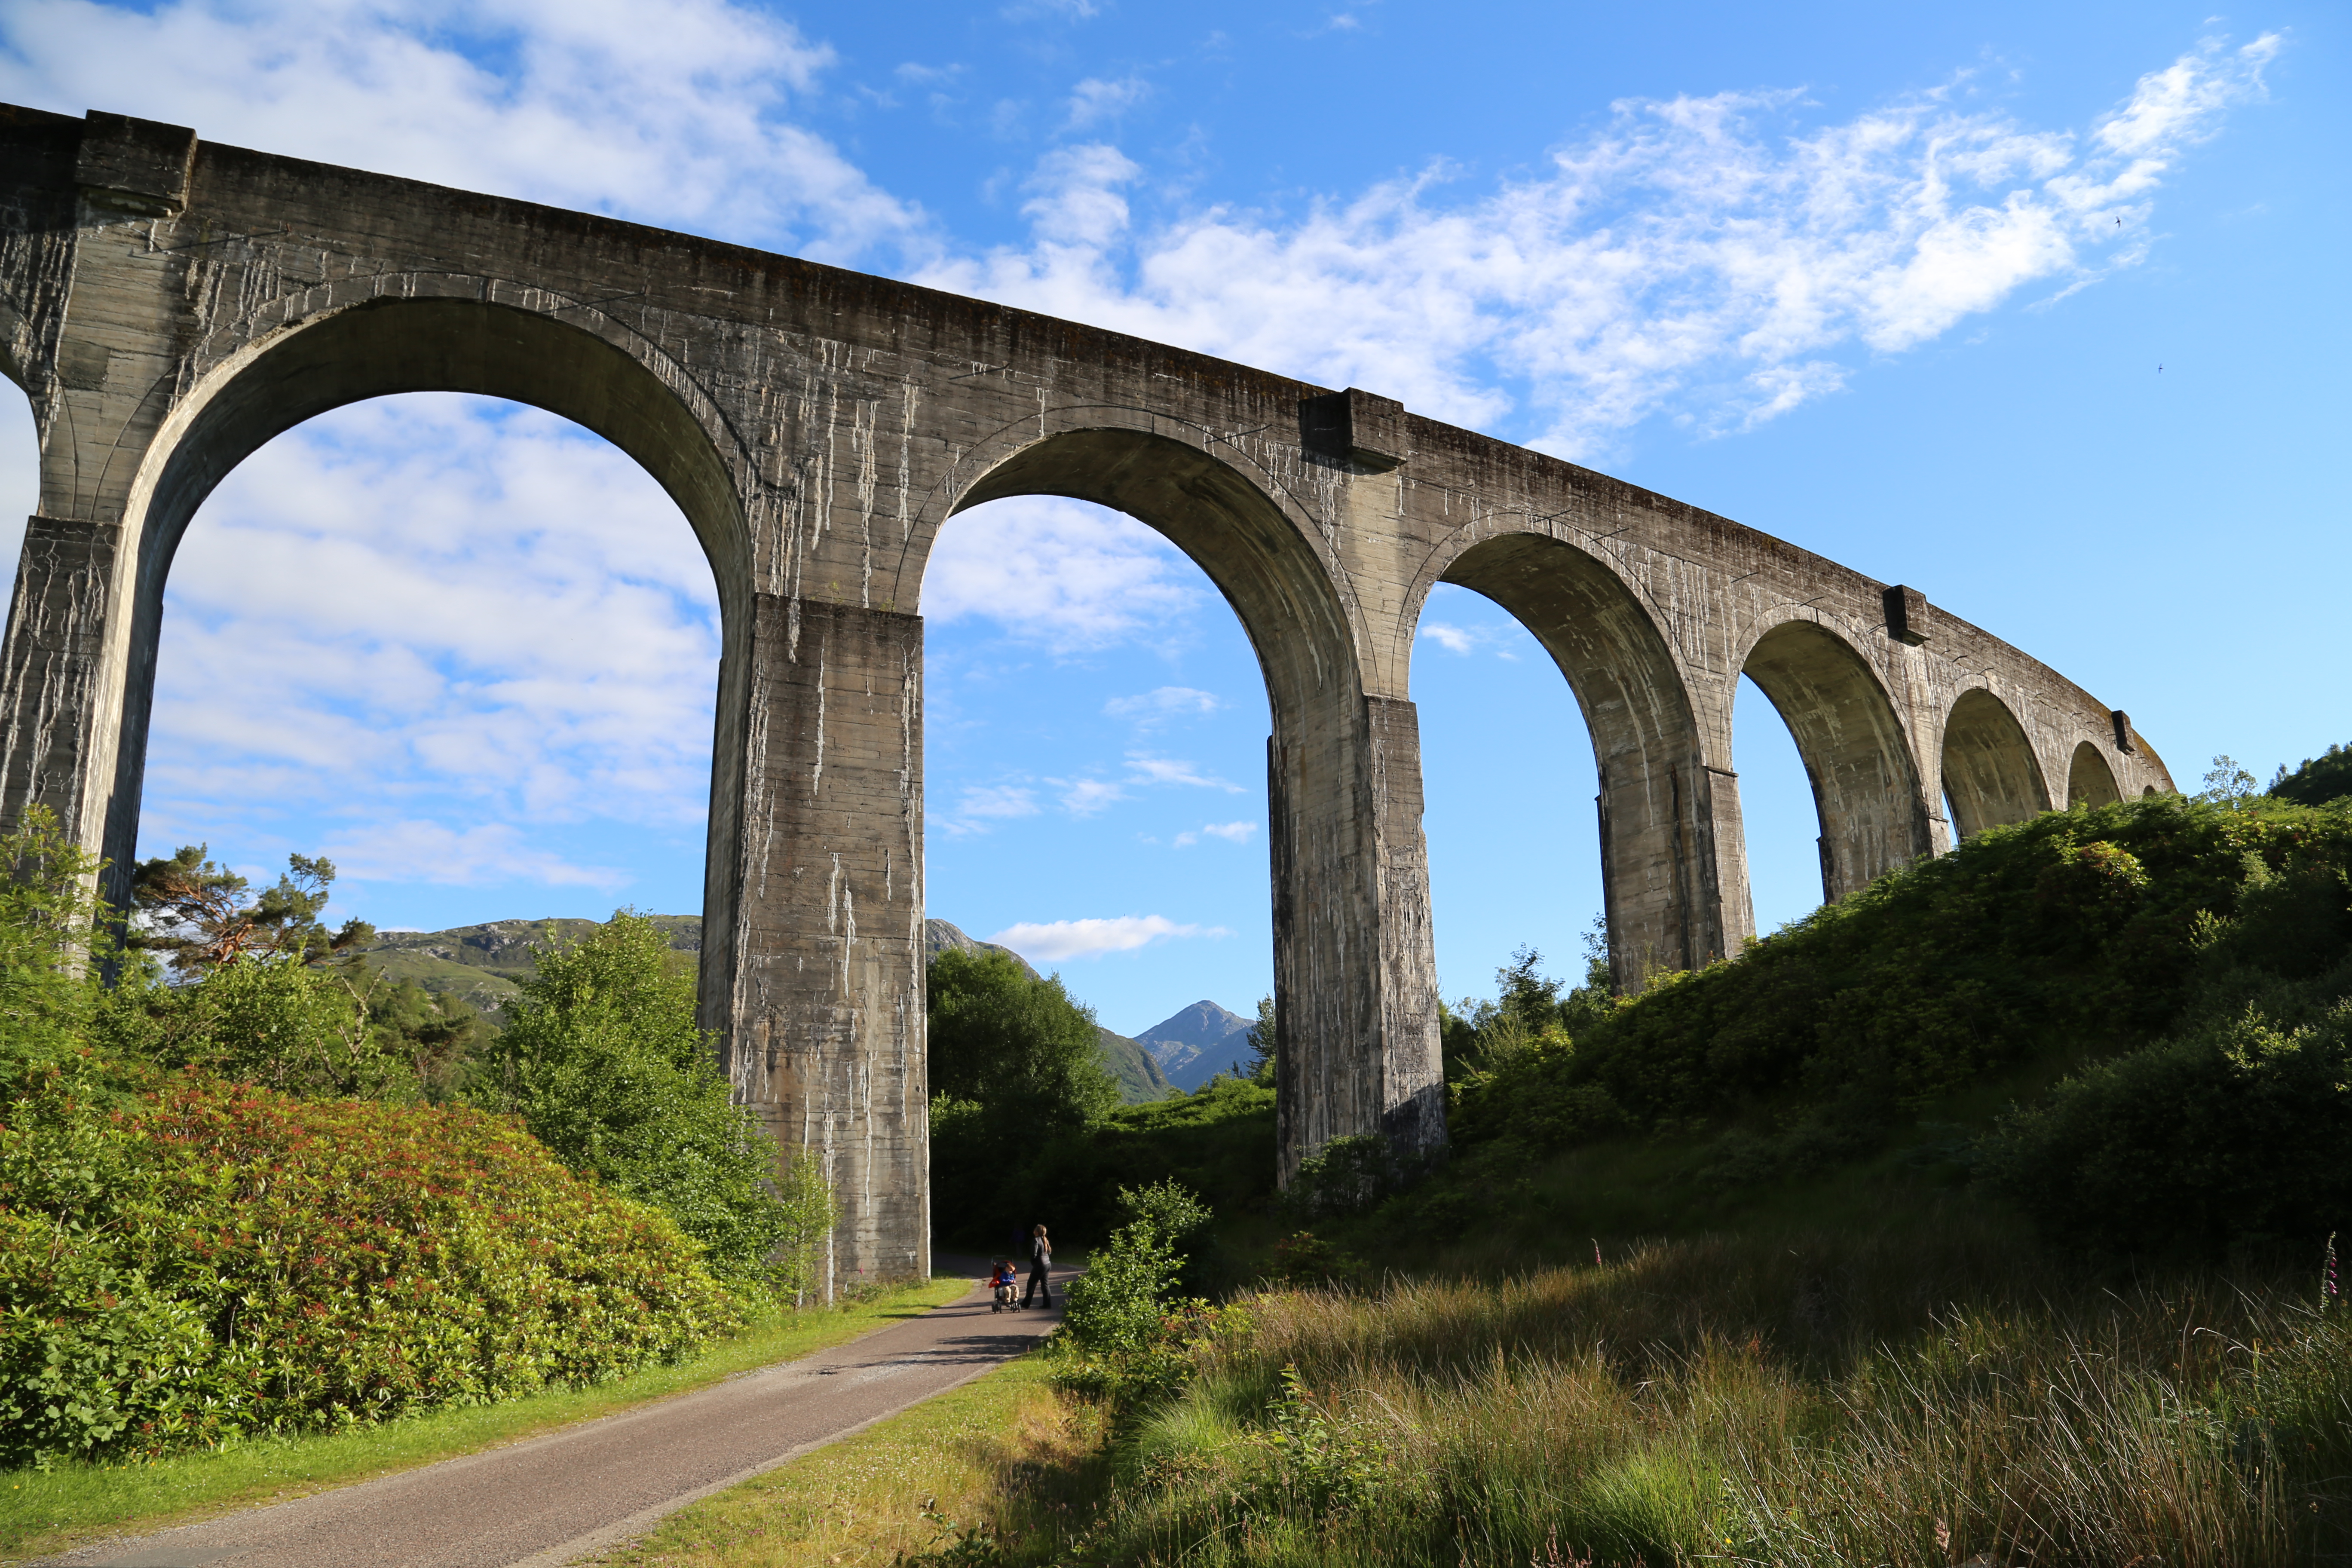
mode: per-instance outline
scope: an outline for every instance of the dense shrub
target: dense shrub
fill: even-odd
[[[2237,1241],[2285,1237],[2315,1240],[2339,1228],[2352,1232],[2352,1005],[2319,1026],[2283,1031],[2254,1013],[2098,1065],[2011,1118],[1985,1150],[1990,1177],[2046,1230],[2058,1237],[2095,1247],[2140,1251],[2181,1247],[2214,1253]]]
[[[2321,756],[2305,760],[2292,772],[2282,766],[2267,792],[2277,798],[2314,806],[2352,796],[2352,746],[2332,745]]]
[[[1662,978],[1575,1036],[1572,1048],[1528,1050],[1462,1089],[1456,1131],[1468,1139],[1511,1137],[1535,1148],[1559,1147],[1616,1129],[1672,1126],[1776,1096],[1848,1105],[1854,1119],[1875,1120],[1929,1104],[1995,1070],[2052,1048],[2108,1050],[2142,1042],[2178,1021],[2212,969],[2202,958],[2213,922],[2238,918],[2242,900],[2262,904],[2273,879],[2308,891],[2352,862],[2352,815],[2255,800],[2242,808],[2169,796],[2043,816],[1973,837],[1950,855],[1896,873],[1750,946],[1734,962]],[[2323,947],[2336,929],[2324,921],[2294,938]]]
[[[78,1051],[104,994],[96,975],[113,952],[89,889],[100,865],[62,834],[53,813],[44,806],[26,809],[17,831],[0,837],[0,1070],[14,1071],[25,1064],[62,1059]]]
[[[1101,1239],[1125,1219],[1116,1196],[1120,1191],[1173,1180],[1223,1214],[1270,1208],[1276,1199],[1276,1091],[1271,1086],[1220,1075],[1200,1089],[1146,1103],[1115,1108],[1097,1122],[1036,1142],[970,1177],[953,1176],[939,1152],[939,1123],[934,1123],[934,1191],[941,1233],[982,1247],[1000,1247],[1013,1225],[1043,1222],[1066,1244]],[[955,1179],[968,1183],[961,1193],[950,1190]]]
[[[1064,1330],[1048,1343],[1057,1382],[1068,1389],[1108,1401],[1129,1414],[1165,1398],[1188,1382],[1207,1347],[1246,1331],[1246,1316],[1232,1309],[1214,1307],[1196,1293],[1183,1294],[1198,1245],[1209,1233],[1213,1215],[1196,1196],[1171,1182],[1142,1189],[1122,1189],[1117,1196],[1124,1221],[1091,1256],[1087,1272],[1070,1284]]]
[[[205,1074],[291,1094],[406,1100],[420,1089],[415,1067],[390,1032],[373,1027],[353,973],[338,968],[314,967],[293,957],[248,956],[207,971],[193,983],[168,984],[134,973],[127,975],[100,1007],[93,1037],[108,1050],[131,1055],[166,1068],[194,1068]]]
[[[473,1110],[415,1109],[354,1100],[305,1101],[255,1088],[178,1078],[130,1104],[107,1093],[94,1056],[17,1068],[0,1140],[0,1463],[153,1453],[245,1434],[345,1426],[436,1405],[509,1398],[551,1383],[591,1381],[690,1350],[735,1320],[732,1301],[667,1218],[572,1173],[511,1121]]]
[[[690,959],[672,952],[666,933],[649,919],[625,910],[577,943],[541,952],[507,1025],[487,1052],[478,1094],[487,1104],[514,1112],[569,1164],[668,1213],[686,1234],[703,1245],[712,1268],[738,1281],[766,1279],[796,1295],[809,1289],[817,1244],[831,1228],[835,1209],[820,1173],[806,1155],[780,1169],[774,1144],[732,1097],[696,1016],[696,976]]]

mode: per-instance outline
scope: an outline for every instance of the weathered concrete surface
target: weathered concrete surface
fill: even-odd
[[[954,511],[1002,495],[1065,494],[1127,510],[1185,549],[1227,595],[1259,655],[1274,713],[1268,763],[1285,1170],[1331,1136],[1381,1131],[1409,1152],[1443,1145],[1435,991],[1410,656],[1423,603],[1441,580],[1486,593],[1530,626],[1574,689],[1595,741],[1612,965],[1621,983],[1734,952],[1751,930],[1731,730],[1736,683],[1749,672],[1787,718],[1816,788],[1829,897],[1953,841],[1947,796],[1964,833],[2068,800],[2170,789],[2163,765],[2119,712],[1923,596],[1606,476],[1421,417],[1358,388],[1336,392],[1083,326],[801,261],[607,220],[205,143],[169,125],[0,109],[0,366],[27,392],[41,438],[41,493],[0,658],[0,818],[43,803],[121,866],[133,847],[163,583],[181,531],[217,479],[273,435],[341,403],[405,391],[455,389],[534,403],[598,431],[640,461],[680,504],[711,559],[724,621],[708,864],[703,1007],[740,1091],[786,1141],[817,1149],[848,1202],[834,1254],[838,1279],[920,1272],[927,1258],[921,986],[920,584],[934,539]]]
[[[140,1568],[206,1563],[224,1568],[555,1568],[648,1531],[663,1516],[978,1376],[1030,1349],[1059,1322],[1061,1293],[1076,1270],[1055,1269],[1055,1308],[994,1313],[983,1290],[840,1346],[624,1413],[467,1457],[139,1538],[92,1545],[48,1561],[56,1568]],[[964,1258],[976,1277],[987,1263]]]

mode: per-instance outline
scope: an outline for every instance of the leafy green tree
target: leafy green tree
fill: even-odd
[[[288,953],[271,957],[250,952],[210,969],[193,984],[166,984],[142,974],[128,973],[106,999],[96,1023],[97,1037],[110,1047],[171,1068],[193,1067],[208,1074],[297,1096],[404,1100],[415,1097],[418,1080],[408,1055],[371,1026],[362,993],[342,972],[307,965]]]
[[[1250,1081],[1266,1087],[1275,1087],[1277,1081],[1279,1030],[1277,1008],[1275,998],[1270,995],[1262,998],[1257,1005],[1255,1021],[1244,1037],[1244,1045],[1252,1055],[1242,1074]]]
[[[102,909],[93,892],[100,864],[64,836],[53,813],[44,806],[27,808],[16,830],[0,837],[0,1058],[12,1066],[56,1060],[78,1049],[102,995],[95,973],[112,952]]]
[[[577,943],[542,951],[507,1025],[485,1053],[475,1096],[490,1108],[513,1111],[567,1163],[670,1214],[683,1231],[704,1245],[712,1268],[740,1281],[756,1278],[795,1288],[771,1269],[770,1253],[789,1242],[807,1250],[818,1226],[777,1195],[777,1151],[746,1110],[736,1105],[696,1018],[696,977],[691,959],[670,949],[667,936],[651,919],[625,909]],[[814,1202],[806,1172],[783,1173],[802,1209]],[[830,1230],[831,1195],[824,1193],[822,1230]]]
[[[2223,754],[2213,757],[2210,768],[2202,780],[2205,787],[2198,798],[2215,804],[2238,806],[2257,794],[2257,780],[2231,756]]]
[[[1068,1195],[1043,1193],[1019,1211],[1011,1193],[1032,1186],[1023,1179],[1041,1157],[1099,1122],[1119,1104],[1118,1084],[1103,1063],[1094,1014],[1072,1000],[1058,978],[1040,979],[1005,952],[949,950],[931,962],[927,978],[931,1164],[935,1223],[943,1234],[997,1238],[1012,1226],[1050,1218],[1068,1206]]]
[[[289,856],[289,869],[275,885],[249,900],[247,879],[207,858],[207,845],[182,847],[173,857],[152,858],[138,866],[131,883],[135,922],[126,940],[129,946],[167,953],[174,974],[191,979],[248,957],[318,963],[354,952],[374,939],[374,928],[354,918],[331,934],[317,917],[329,900],[336,872],[331,860],[296,854]]]
[[[134,919],[125,944],[142,953],[168,955],[171,983],[162,983],[151,967],[129,966],[95,1019],[99,1037],[110,1048],[171,1068],[186,1068],[298,1096],[411,1100],[424,1089],[429,1071],[445,1099],[453,1047],[467,1035],[462,1019],[444,1016],[437,1033],[425,1025],[421,1007],[370,973],[357,951],[374,937],[373,927],[353,918],[331,934],[320,919],[337,873],[330,859],[294,854],[278,883],[250,899],[246,879],[210,860],[201,844],[141,864],[133,881]]]
[[[459,1098],[474,1058],[488,1044],[492,1031],[481,1015],[456,995],[428,992],[411,979],[394,984],[370,970],[362,959],[350,966],[350,984],[365,1010],[368,1031],[379,1052],[405,1060],[423,1097],[432,1103],[448,1103]]]
[[[2318,805],[2352,796],[2352,747],[2333,744],[2319,757],[2305,760],[2291,773],[2282,765],[2266,793],[2301,805]]]
[[[1008,1151],[1034,1138],[1097,1122],[1119,1103],[1117,1082],[1103,1065],[1094,1012],[1072,1000],[1058,977],[1037,979],[1006,953],[945,951],[929,965],[928,993],[930,1089],[934,1096],[981,1107]]]

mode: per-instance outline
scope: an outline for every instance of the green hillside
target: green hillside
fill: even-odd
[[[1150,1102],[1164,1098],[1171,1087],[1164,1073],[1145,1047],[1138,1041],[1098,1026],[1104,1060],[1118,1082],[1123,1100],[1129,1105]]]
[[[577,941],[601,922],[568,918],[498,921],[434,931],[387,931],[363,952],[369,964],[395,983],[413,982],[429,994],[453,995],[496,1023],[503,1023],[505,1007],[519,993],[519,982],[533,970],[534,950],[555,942]],[[1155,1100],[1169,1092],[1169,1080],[1143,1045],[1104,1028],[1100,1032],[1103,1057],[1129,1104]],[[650,916],[677,952],[700,952],[702,920],[698,915]],[[927,921],[927,959],[947,947],[1010,952],[971,938],[948,921]]]
[[[502,1021],[505,1007],[519,993],[519,982],[533,971],[535,948],[578,940],[602,923],[577,918],[498,921],[434,931],[385,931],[363,952],[370,965],[394,982],[412,981],[430,994],[453,995],[496,1021]],[[653,916],[654,922],[669,934],[672,947],[680,952],[699,952],[702,923],[698,916]]]

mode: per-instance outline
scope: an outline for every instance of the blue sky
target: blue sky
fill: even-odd
[[[15,0],[0,11],[0,98],[71,113],[100,107],[194,125],[205,138],[598,211],[1003,299],[1342,386],[1583,461],[1925,592],[2127,710],[2187,784],[2225,751],[2263,774],[2352,736],[2339,629],[2348,565],[2344,447],[2352,40],[2344,6],[2293,2],[2238,14],[2168,5],[1189,5],[1023,0],[1007,5],[761,7],[707,0],[177,0],[139,6]],[[715,633],[709,576],[677,510],[625,458],[550,416],[473,399],[415,396],[340,410],[257,453],[205,505],[173,570],[145,807],[145,853],[198,838],[255,874],[320,849],[343,867],[337,908],[393,926],[698,906]],[[927,581],[930,910],[1061,970],[1112,1027],[1134,1031],[1204,995],[1243,1012],[1269,984],[1261,683],[1237,625],[1197,569],[1140,524],[1068,502],[1002,501],[953,522]],[[1569,971],[1599,900],[1591,754],[1569,692],[1524,632],[1483,600],[1449,589],[1432,599],[1417,649],[1441,974],[1449,995],[1477,993],[1522,941]],[[1811,803],[1785,730],[1751,689],[1736,736],[1759,921],[1769,930],[1819,898]],[[30,419],[0,398],[0,516],[34,505]]]

